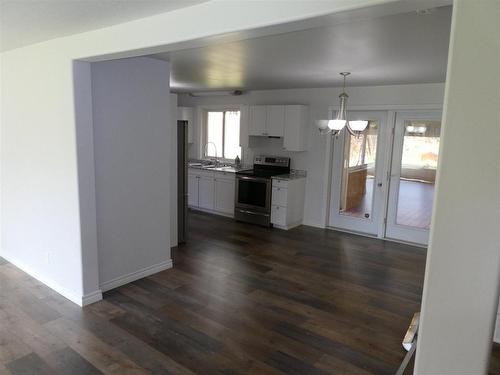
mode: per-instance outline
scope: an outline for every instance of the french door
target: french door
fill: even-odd
[[[439,150],[441,123],[441,111],[420,111],[418,112],[397,112],[396,116],[394,132],[393,153],[390,177],[390,184],[387,213],[386,237],[426,245],[428,244],[429,231],[430,227]]]
[[[329,226],[334,228],[424,245],[427,245],[433,205],[434,189],[440,142],[441,111],[360,111],[350,112],[350,120],[366,120],[370,124],[360,136],[352,136],[346,130],[333,138],[332,173],[329,218]]]
[[[379,233],[384,214],[385,172],[384,168],[387,133],[387,111],[362,111],[349,113],[350,120],[368,120],[368,125],[364,132],[358,136],[351,135],[345,130],[333,138],[333,161],[329,225],[335,228],[375,235]]]

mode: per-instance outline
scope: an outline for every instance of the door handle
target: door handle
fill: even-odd
[[[384,183],[381,182],[377,183],[378,188],[379,187],[382,187],[384,185],[382,184]]]

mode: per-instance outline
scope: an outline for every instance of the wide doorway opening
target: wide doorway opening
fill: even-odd
[[[428,241],[439,153],[441,122],[441,110],[418,109],[420,110],[384,111],[352,111],[350,121],[369,121],[366,128],[360,135],[352,135],[346,132],[334,137],[332,143],[332,171],[329,218],[329,226],[338,229],[426,246]]]

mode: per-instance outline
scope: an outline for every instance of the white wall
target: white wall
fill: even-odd
[[[304,220],[305,224],[324,227],[326,223],[326,210],[328,178],[324,169],[331,163],[327,145],[327,136],[320,135],[314,121],[320,119],[327,119],[329,114],[329,107],[338,105],[339,88],[317,88],[315,89],[301,89],[252,91],[242,96],[214,97],[199,97],[195,98],[187,95],[179,95],[179,104],[184,106],[262,104],[304,104],[310,107],[308,151],[304,152],[290,152],[282,150],[282,140],[256,137],[251,137],[250,150],[244,150],[245,162],[252,164],[252,155],[269,154],[292,157],[292,168],[306,170],[308,174],[307,178]],[[378,106],[390,108],[402,105],[442,105],[444,93],[444,84],[424,84],[420,85],[404,85],[348,88],[350,106]],[[200,157],[200,131],[198,127],[195,139],[196,144],[190,147],[190,157]]]
[[[457,0],[454,5],[442,131],[442,136],[432,225],[430,235],[415,372],[418,375],[456,375],[487,374],[495,318],[498,306],[500,255],[500,233],[499,229],[500,205],[500,25],[500,2],[493,0],[472,1],[466,0]]]
[[[84,294],[83,283],[78,186],[72,61],[68,59],[56,58],[56,51],[49,50],[44,53],[39,48],[23,49],[2,54],[2,88],[1,93],[2,137],[2,238],[1,255],[29,273],[74,301],[81,303]]]
[[[304,1],[290,2],[284,8],[281,1],[259,2],[252,1],[236,2],[213,1],[163,14],[80,34],[68,36],[1,53],[1,76],[0,81],[2,189],[1,193],[2,239],[0,254],[75,302],[82,304],[84,295],[97,291],[84,290],[84,285],[91,286],[95,281],[95,270],[89,269],[91,263],[84,267],[84,253],[89,259],[96,258],[95,239],[83,241],[82,236],[91,236],[91,228],[84,235],[81,231],[92,227],[92,222],[83,224],[81,220],[91,220],[91,214],[80,214],[81,204],[92,201],[91,197],[81,201],[79,195],[79,176],[91,175],[90,171],[78,172],[78,167],[89,167],[89,163],[78,164],[76,125],[89,119],[79,119],[74,107],[74,91],[73,60],[78,59],[104,59],[101,55],[127,57],[185,47],[191,44],[187,41],[198,39],[196,44],[207,42],[200,38],[228,33],[261,28],[260,33],[286,31],[297,25],[287,25],[269,29],[274,25],[387,2],[384,12],[395,4],[391,1],[369,0],[333,0],[329,1]],[[394,6],[399,12],[415,6],[407,3],[399,3]],[[90,243],[88,250],[82,247]]]
[[[177,107],[177,95],[172,93],[169,95],[170,110],[171,108],[169,117],[170,121],[169,125],[171,129],[171,135],[169,148],[170,152],[169,160],[170,166],[170,181],[177,181]],[[177,198],[178,190],[178,186],[175,182],[170,188],[170,241],[171,247],[177,246],[178,242],[178,202]]]
[[[170,154],[172,133],[170,115],[169,63],[144,57],[96,63],[92,63],[92,87],[97,228],[100,286],[104,291],[150,272],[171,267],[170,246]]]

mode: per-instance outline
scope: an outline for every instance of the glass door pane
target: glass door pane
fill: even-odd
[[[431,223],[432,210],[439,153],[441,122],[441,113],[437,111],[421,111],[423,112],[397,113],[394,136],[393,155],[388,206],[386,237],[427,245],[428,240],[428,234]]]
[[[368,125],[361,135],[352,135],[345,129],[337,136],[333,136],[332,174],[329,219],[329,225],[335,228],[364,233],[372,235],[378,235],[382,229],[385,184],[384,179],[385,173],[385,153],[387,148],[383,146],[387,141],[387,111],[353,111],[349,113],[350,121],[362,120],[368,121]]]
[[[373,194],[375,181],[376,159],[378,131],[379,127],[378,121],[369,121],[369,124],[362,134],[354,136],[346,133],[344,143],[344,158],[342,176],[342,180],[339,210],[340,214],[364,219],[368,219],[371,217],[373,202]]]
[[[439,121],[423,121],[407,120],[404,124],[404,132],[402,158],[401,164],[396,224],[403,225],[429,230],[430,226],[439,149],[440,135],[440,129],[441,125]]]

